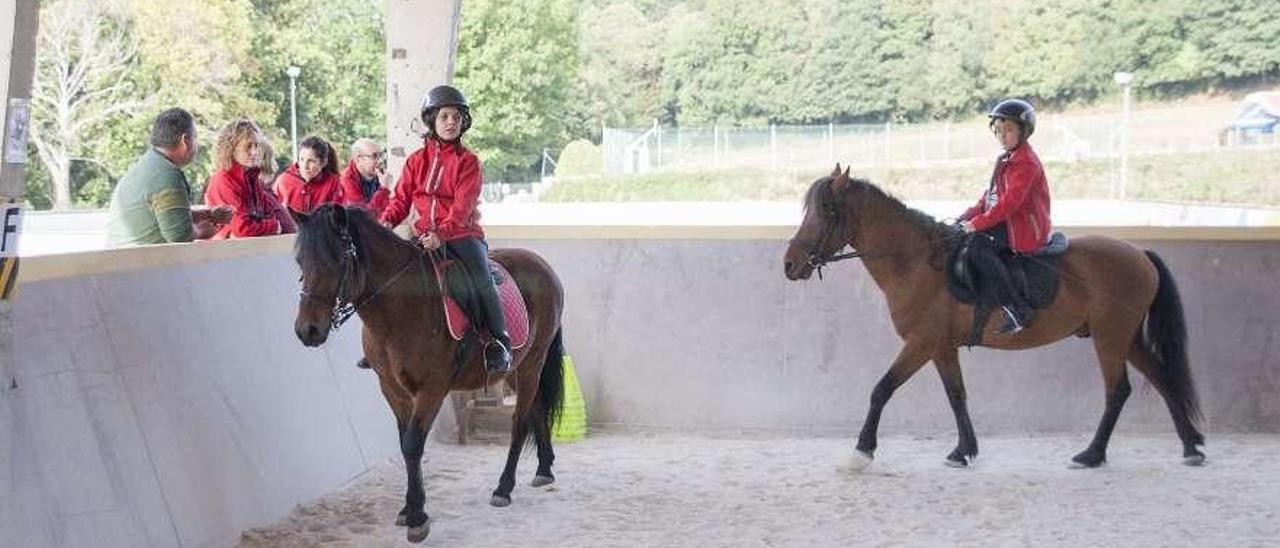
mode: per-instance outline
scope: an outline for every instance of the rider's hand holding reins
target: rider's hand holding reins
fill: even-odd
[[[422,247],[428,251],[434,251],[439,248],[440,248],[443,242],[437,234],[433,232],[429,232],[420,236],[419,237],[419,242]]]

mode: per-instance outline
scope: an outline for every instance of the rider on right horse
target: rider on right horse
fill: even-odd
[[[958,218],[960,228],[971,234],[969,259],[979,272],[984,291],[991,293],[1007,315],[1007,321],[996,333],[1016,333],[1026,328],[1035,313],[1023,295],[1015,289],[1005,261],[1016,253],[1030,253],[1042,248],[1051,233],[1049,188],[1042,165],[1027,139],[1035,131],[1035,112],[1032,104],[1020,99],[1006,99],[995,106],[989,114],[991,129],[1005,151],[998,158],[988,187],[977,203]]]

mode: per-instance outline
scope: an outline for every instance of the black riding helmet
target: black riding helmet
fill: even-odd
[[[442,85],[432,88],[423,98],[420,111],[421,118],[427,128],[428,134],[436,135],[434,124],[436,115],[440,108],[450,106],[460,108],[462,115],[462,135],[472,126],[472,120],[469,110],[468,102],[462,92],[452,86]]]
[[[1022,137],[1023,141],[1034,133],[1036,122],[1035,108],[1028,102],[1021,99],[1005,99],[999,103],[987,114],[993,123],[995,119],[1007,119],[1018,123],[1022,130]]]

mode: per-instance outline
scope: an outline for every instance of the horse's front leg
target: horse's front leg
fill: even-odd
[[[978,445],[967,407],[967,397],[956,348],[950,348],[934,358],[934,364],[940,375],[957,423],[958,435],[958,445],[946,458],[945,463],[950,466],[963,467],[973,463],[978,454]]]
[[[929,354],[922,345],[914,344],[909,341],[902,349],[889,369],[872,391],[868,413],[857,442],[856,449],[848,466],[851,470],[860,470],[871,463],[877,444],[878,425],[884,407],[896,389],[904,383],[920,369],[928,360]]]
[[[425,493],[422,475],[422,460],[426,438],[448,390],[434,390],[420,389],[413,397],[412,414],[401,436],[401,447],[407,475],[407,486],[404,509],[400,512],[404,517],[404,525],[408,525],[407,540],[416,543],[425,539],[429,532],[429,519],[425,509]]]
[[[397,426],[397,442],[403,443],[413,412],[413,397],[399,382],[388,367],[374,368],[379,379],[380,389],[393,413]],[[397,515],[396,525],[401,526],[406,525],[409,506],[406,504]]]

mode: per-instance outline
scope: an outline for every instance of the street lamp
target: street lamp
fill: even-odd
[[[1122,123],[1121,132],[1121,159],[1119,189],[1119,199],[1125,199],[1126,191],[1128,175],[1128,151],[1130,116],[1131,90],[1133,74],[1129,72],[1115,72],[1113,81],[1123,89]]]
[[[290,79],[290,93],[291,121],[292,159],[296,160],[298,153],[297,126],[296,101],[296,80],[302,70],[297,65],[292,65],[286,68],[286,73]]]

